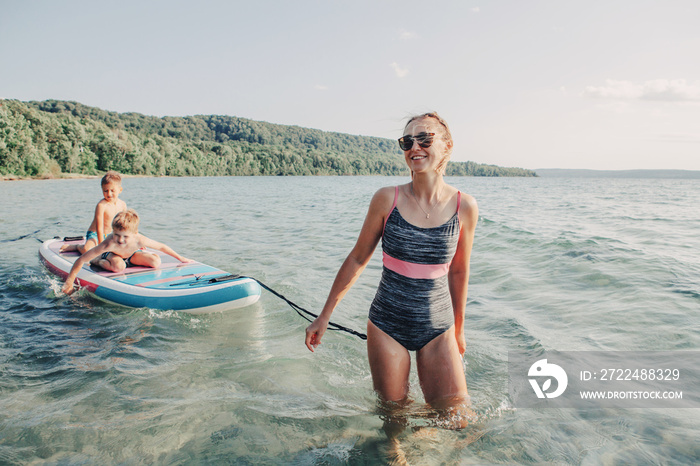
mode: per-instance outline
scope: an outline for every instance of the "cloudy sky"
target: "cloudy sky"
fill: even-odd
[[[150,1],[44,1],[0,0],[0,98],[24,100],[67,99],[109,110],[161,116],[221,114],[353,134],[398,138],[408,115],[435,109],[448,120],[455,138],[454,160],[531,168],[648,169],[700,169],[700,1],[694,0],[438,0],[431,2],[407,0]]]

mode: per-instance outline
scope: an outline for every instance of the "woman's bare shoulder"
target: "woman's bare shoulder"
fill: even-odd
[[[462,192],[461,195],[460,213],[460,217],[471,220],[475,221],[478,217],[478,205],[476,199],[472,196],[468,194]]]
[[[383,187],[375,192],[370,203],[368,215],[372,216],[376,215],[384,218],[390,211],[393,205],[395,194],[395,187]]]
[[[396,190],[396,186],[386,186],[388,187],[383,187],[376,191],[372,199],[372,204],[378,204],[383,205],[388,204],[390,208],[393,203],[395,196]]]

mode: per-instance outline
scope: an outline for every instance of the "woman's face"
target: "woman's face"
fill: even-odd
[[[404,132],[404,136],[411,136],[419,140],[428,133],[436,133],[432,138],[432,145],[426,148],[422,147],[415,139],[412,146],[409,150],[404,151],[405,159],[408,166],[414,173],[418,173],[430,171],[436,171],[440,164],[447,155],[448,146],[444,139],[444,129],[440,123],[431,118],[425,118],[411,121],[407,126]]]

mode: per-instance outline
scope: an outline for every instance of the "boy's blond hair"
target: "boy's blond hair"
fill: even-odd
[[[138,233],[139,217],[136,211],[132,209],[119,213],[115,216],[113,220],[112,225],[113,230],[127,231],[135,233]]]
[[[107,172],[106,172],[101,181],[101,185],[104,186],[109,183],[116,183],[120,185],[121,185],[122,178],[118,172],[111,170]]]

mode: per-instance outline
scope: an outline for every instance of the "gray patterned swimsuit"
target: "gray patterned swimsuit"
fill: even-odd
[[[432,228],[422,228],[411,224],[404,219],[396,207],[398,196],[398,186],[396,189],[394,204],[386,221],[382,239],[383,261],[383,274],[375,297],[370,307],[369,318],[371,322],[410,351],[417,351],[450,328],[455,323],[447,275],[450,264],[456,252],[460,232],[459,211],[462,196],[459,192],[457,211],[445,224]]]

